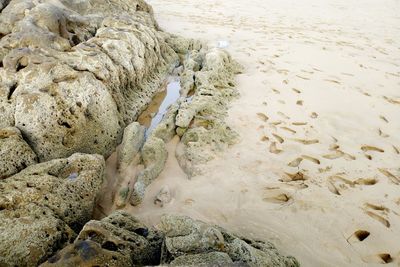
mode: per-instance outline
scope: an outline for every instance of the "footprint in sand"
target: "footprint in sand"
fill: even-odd
[[[389,181],[390,181],[395,184],[398,185],[400,184],[400,177],[398,177],[388,170],[384,168],[378,168],[379,171],[389,179]]]
[[[384,264],[388,264],[393,262],[394,260],[390,253],[379,253],[379,254],[367,256],[362,258],[364,262],[371,263]]]
[[[284,141],[284,139],[280,136],[276,134],[272,134],[278,142],[282,144]]]
[[[310,116],[310,117],[314,119],[318,117],[318,114],[316,112],[312,112]]]
[[[306,122],[293,122],[292,125],[299,126],[303,126],[309,124]]]
[[[268,142],[270,140],[269,137],[268,137],[264,135],[264,136],[261,137],[260,141],[264,142]]]
[[[277,148],[277,144],[276,142],[272,142],[270,145],[269,149],[270,153],[277,154],[281,153],[283,150]]]
[[[296,100],[296,105],[302,106],[303,104],[303,100],[298,100],[297,102]]]
[[[384,121],[387,123],[388,123],[390,122],[386,119],[387,118],[382,115],[378,116]]]
[[[338,195],[342,195],[349,187],[354,187],[353,182],[338,175],[334,175],[329,177],[327,183],[329,191],[330,191],[334,194]]]
[[[279,111],[277,114],[283,118],[288,120],[291,118],[289,117],[285,114],[284,113]]]
[[[264,122],[268,121],[269,119],[269,117],[263,113],[257,113],[256,116],[257,114],[258,118]]]
[[[315,139],[305,140],[307,139],[292,139],[293,141],[301,143],[305,145],[309,145],[319,143],[319,140]]]
[[[276,204],[284,204],[291,203],[293,200],[291,194],[290,194],[284,190],[278,187],[266,187],[264,188],[263,197],[263,201]]]
[[[396,154],[400,154],[400,151],[396,146],[392,145],[393,148]]]
[[[390,137],[389,136],[389,135],[384,133],[379,127],[378,131],[379,135],[384,138]]]
[[[280,127],[280,128],[289,132],[293,134],[296,134],[296,131],[288,127]]]
[[[373,146],[365,145],[361,147],[361,150],[365,152],[373,151],[383,153],[384,151],[383,149]]]
[[[292,89],[295,93],[300,94],[301,92],[301,91],[295,88],[292,88]]]
[[[377,205],[369,203],[365,203],[364,207],[364,211],[368,216],[377,221],[385,226],[385,227],[390,228],[390,223],[388,217],[390,210],[382,205]]]
[[[304,181],[308,179],[308,178],[303,172],[299,171],[293,174],[285,172],[285,175],[287,175],[280,180],[283,182],[301,181]],[[308,186],[304,184],[305,188],[308,187]]]
[[[301,157],[305,160],[307,160],[315,164],[319,164],[318,165],[320,164],[320,160],[319,160],[316,158],[306,155],[302,155]]]
[[[361,242],[368,238],[370,236],[370,232],[365,230],[356,230],[351,236],[347,238],[347,242],[350,244],[355,244],[353,243]]]
[[[304,159],[300,157],[298,158],[297,158],[293,160],[287,164],[289,167],[298,167],[303,160]]]

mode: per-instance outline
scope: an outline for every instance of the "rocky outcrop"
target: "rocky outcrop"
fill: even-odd
[[[75,242],[57,253],[41,266],[91,266],[95,265],[110,266],[138,266],[157,265],[186,266],[236,266],[295,267],[299,265],[295,258],[281,255],[271,243],[240,238],[217,226],[210,225],[184,216],[168,215],[162,217],[161,222],[157,230],[147,227],[126,212],[119,211],[99,221],[91,221],[86,224],[78,236]]]
[[[226,51],[219,49],[214,49],[206,50],[205,49],[198,51],[192,51],[183,63],[184,69],[182,75],[182,90],[184,94],[193,93],[189,98],[182,100],[175,119],[176,131],[178,135],[182,136],[181,142],[176,151],[176,156],[180,165],[189,177],[197,175],[201,173],[201,165],[209,161],[215,157],[215,154],[236,142],[238,137],[236,133],[225,123],[225,118],[227,114],[228,104],[239,94],[235,88],[235,75],[241,71],[241,66],[233,60]]]
[[[281,255],[275,247],[270,242],[257,241],[245,238],[241,238],[231,233],[220,227],[197,221],[185,216],[170,215],[166,215],[161,218],[160,229],[165,235],[165,248],[166,262],[172,261],[173,265],[206,266],[230,266],[232,261],[237,266],[263,266],[267,267],[290,266],[300,266],[295,258]]]
[[[66,157],[76,152],[97,153],[106,156],[110,155],[120,141],[124,127],[136,119],[149,102],[167,73],[178,63],[178,54],[172,49],[174,37],[159,30],[153,16],[151,7],[141,0],[92,0],[54,1],[12,0],[7,6],[4,0],[1,4],[4,8],[0,15],[0,127],[14,126],[18,127],[40,161]]]
[[[158,265],[160,262],[163,237],[162,233],[148,228],[133,217],[124,212],[118,211],[100,221],[92,220],[86,224],[78,236],[75,242],[57,253],[41,266],[92,266],[96,265],[103,266],[119,266],[123,267],[153,265]]]
[[[0,266],[36,266],[76,237],[76,235],[85,223],[91,219],[97,193],[101,186],[104,177],[104,161],[102,157],[94,155],[75,154],[65,159],[58,159],[43,163],[30,166],[16,175],[0,181]]]
[[[24,140],[20,132],[17,128],[10,127],[6,128],[0,129],[0,179],[6,178],[16,173],[30,165],[37,163],[37,159],[36,155],[32,150],[28,144]]]

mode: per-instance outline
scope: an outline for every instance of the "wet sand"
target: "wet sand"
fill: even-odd
[[[394,0],[374,1],[319,1],[315,0],[287,1],[254,0],[246,1],[196,1],[150,0],[161,27],[170,32],[207,41],[210,46],[217,46],[219,41],[228,41],[227,50],[245,67],[245,72],[237,77],[241,97],[234,102],[229,112],[228,123],[241,135],[241,141],[206,165],[204,174],[188,180],[174,157],[177,136],[168,144],[169,156],[166,167],[159,177],[148,189],[142,206],[126,208],[148,223],[156,224],[161,214],[171,212],[186,214],[205,221],[217,223],[226,228],[255,237],[269,239],[281,250],[298,258],[303,266],[380,266],[383,262],[390,266],[399,266],[400,259],[400,65],[400,3]],[[153,204],[154,197],[165,184],[171,189],[173,200],[162,208]]]

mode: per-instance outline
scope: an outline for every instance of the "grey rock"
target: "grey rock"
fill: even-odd
[[[220,267],[231,266],[233,265],[233,261],[231,259],[228,254],[221,252],[208,252],[210,253],[206,253],[192,254],[180,256],[173,260],[170,264],[170,266],[193,266],[214,267]]]

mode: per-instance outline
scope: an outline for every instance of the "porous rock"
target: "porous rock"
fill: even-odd
[[[160,263],[161,253],[161,248],[163,240],[163,235],[159,232],[147,227],[124,211],[118,211],[99,221],[93,220],[87,223],[79,234],[74,243],[64,248],[47,261],[43,266],[91,266],[95,265],[104,266],[133,266],[156,265]]]
[[[76,152],[93,153],[109,156],[121,140],[124,127],[136,119],[152,98],[165,76],[178,62],[178,56],[167,40],[173,39],[170,35],[161,31],[155,22],[151,6],[140,0],[75,0],[71,1],[59,0],[14,0],[1,2],[0,29],[0,127],[17,126],[36,153],[40,161],[66,157]]]
[[[145,139],[145,127],[140,125],[138,122],[133,122],[124,129],[124,133],[122,142],[117,150],[117,167],[119,172],[123,172],[133,161],[139,152],[144,143]]]
[[[165,165],[168,155],[164,141],[152,135],[146,142],[143,147],[141,152],[143,163],[145,167],[143,171],[142,171],[137,175],[135,184],[134,184],[132,193],[130,197],[130,203],[133,205],[138,205],[143,199],[146,188],[153,180],[157,178],[162,171]]]
[[[24,140],[20,132],[17,128],[11,127],[0,129],[0,179],[6,178],[16,173],[30,165],[37,163],[37,159],[36,155],[32,150],[28,144]]]
[[[200,261],[201,255],[212,252],[220,252],[225,254],[218,254],[218,259],[222,258],[227,259],[226,255],[236,264],[248,266],[268,266],[273,267],[282,266],[291,266],[296,267],[300,265],[294,257],[281,255],[275,247],[270,242],[257,241],[245,238],[241,238],[233,234],[218,226],[210,225],[200,221],[197,221],[185,216],[173,215],[164,215],[159,226],[160,230],[165,233],[165,253],[169,258],[176,259],[178,263],[182,262],[179,257],[189,258],[187,255],[196,255],[191,257],[195,262],[204,263]],[[217,257],[214,253],[213,258]],[[167,257],[166,261],[169,261]]]
[[[83,225],[91,218],[97,193],[103,181],[104,169],[104,160],[101,156],[95,155],[75,154],[68,158],[54,160],[30,166],[17,174],[0,181],[0,266],[36,266],[45,260],[68,242],[72,241]]]

